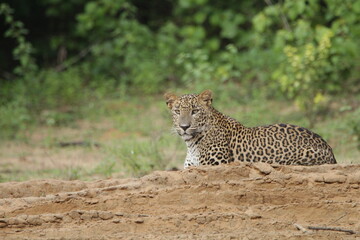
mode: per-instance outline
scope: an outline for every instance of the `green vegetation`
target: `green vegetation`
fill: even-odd
[[[171,131],[171,124],[170,115],[161,96],[156,97],[147,96],[122,100],[104,100],[97,104],[94,111],[84,113],[86,120],[76,121],[71,124],[37,127],[31,134],[17,140],[4,141],[0,148],[0,157],[2,161],[0,168],[1,181],[10,181],[52,177],[71,180],[76,179],[86,180],[113,177],[141,176],[155,170],[181,168],[186,154],[186,148],[181,138]],[[258,98],[244,102],[242,99],[222,100],[215,96],[214,105],[226,114],[234,117],[247,126],[263,125],[278,122],[289,122],[299,125],[307,125],[307,120],[297,106],[284,101],[262,99]],[[358,125],[353,121],[358,119],[359,111],[349,111],[345,104],[341,108],[333,106],[331,115],[324,115],[320,121],[312,130],[323,136],[332,146],[337,159],[341,163],[359,163],[358,136]],[[59,142],[72,142],[80,140],[91,144],[80,146],[59,147]],[[189,91],[185,89],[179,89],[179,93]],[[101,145],[96,147],[95,143]]]
[[[82,141],[99,142],[102,147],[85,147],[84,152],[101,153],[89,168],[82,165],[66,165],[59,170],[56,166],[24,170],[7,163],[0,165],[0,181],[18,180],[36,177],[59,177],[69,179],[115,176],[119,174],[140,176],[150,171],[181,166],[185,149],[177,137],[170,134],[170,120],[160,96],[168,90],[180,93],[199,91],[208,88],[214,91],[218,108],[248,125],[252,126],[277,122],[288,122],[312,128],[327,139],[334,148],[340,162],[355,162],[360,148],[360,0],[342,1],[335,0],[231,1],[187,0],[167,1],[119,0],[78,0],[65,3],[59,0],[25,1],[19,0],[8,0],[0,4],[0,70],[0,138],[6,151],[6,144],[23,144],[36,148],[40,146],[53,154],[65,151],[55,144],[64,141]],[[0,158],[28,158],[25,151],[13,155],[5,151]],[[110,130],[119,136],[106,141],[100,137]],[[63,134],[64,129],[79,130],[75,135]],[[91,127],[94,123],[111,125],[100,128]],[[40,134],[42,141],[33,140],[44,129],[49,132]],[[67,150],[75,152],[84,147],[72,147]],[[88,122],[86,126],[82,128],[82,122]]]

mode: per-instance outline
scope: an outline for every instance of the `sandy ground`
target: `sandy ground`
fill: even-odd
[[[360,165],[331,165],[310,167],[292,166],[273,166],[262,163],[252,164],[239,163],[215,167],[201,167],[180,171],[158,171],[141,178],[127,179],[111,179],[91,182],[75,181],[43,180],[4,183],[0,184],[0,239],[186,239],[360,239]],[[311,230],[307,227],[328,227],[334,230],[350,230],[355,231],[350,233],[327,230]]]

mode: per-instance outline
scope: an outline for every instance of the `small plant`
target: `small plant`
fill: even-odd
[[[70,180],[76,180],[80,179],[81,175],[81,169],[78,167],[69,167],[67,170],[67,179]]]
[[[13,101],[3,105],[0,105],[0,117],[1,115],[0,124],[0,139],[9,138],[13,138],[17,137],[18,131],[22,131],[23,134],[27,129],[28,124],[31,122],[31,117],[28,111],[21,102],[20,102]]]
[[[112,176],[112,174],[116,172],[116,161],[112,159],[106,159],[102,161],[95,167],[95,169],[90,173],[95,174],[99,174],[108,178]]]
[[[351,117],[348,124],[351,130],[351,132],[354,137],[354,139],[357,143],[357,147],[360,151],[360,108],[357,108],[351,115]]]
[[[152,171],[157,170],[164,170],[167,164],[164,158],[157,141],[126,141],[128,142],[123,142],[117,146],[108,150],[112,159],[115,159],[120,162],[121,166],[126,169],[122,172],[128,172],[136,176],[142,176]]]

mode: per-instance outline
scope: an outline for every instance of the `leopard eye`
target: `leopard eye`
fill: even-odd
[[[191,114],[194,115],[200,111],[197,109],[193,109],[195,110],[192,110]]]
[[[178,116],[180,114],[180,110],[175,110],[175,112]]]

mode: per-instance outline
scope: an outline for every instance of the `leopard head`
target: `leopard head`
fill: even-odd
[[[205,130],[209,119],[210,110],[212,102],[212,93],[210,90],[206,90],[199,94],[189,94],[183,95],[179,97],[174,94],[170,93],[166,93],[164,96],[166,100],[166,103],[172,114],[173,124],[174,128],[179,135],[186,141],[187,141],[193,138],[199,133]]]

